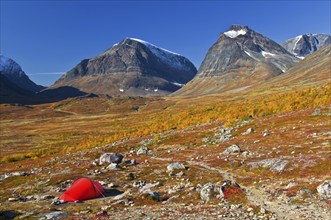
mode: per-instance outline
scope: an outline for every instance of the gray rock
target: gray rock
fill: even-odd
[[[241,150],[239,146],[234,144],[235,145],[232,145],[225,150],[224,149],[223,154],[239,153],[241,152]]]
[[[208,183],[203,186],[202,187],[200,192],[200,196],[203,201],[207,203],[208,202],[213,198],[216,198],[217,194],[219,194],[220,190],[219,189],[215,184],[210,182],[211,183]]]
[[[267,131],[269,130],[264,130],[262,133],[264,137],[269,136],[271,134]]]
[[[160,197],[159,193],[155,192],[156,191],[147,190],[143,192],[145,193],[144,194],[150,195],[152,199],[156,201],[160,201]]]
[[[102,164],[106,163],[107,164],[114,163],[118,164],[122,162],[123,156],[122,154],[116,153],[105,153],[102,155],[101,156],[99,160],[101,161],[98,163]]]
[[[123,168],[121,166],[116,163],[111,163],[108,167],[107,165],[107,169],[112,170],[120,170]]]
[[[179,162],[175,162],[170,164],[167,166],[167,172],[171,172],[175,170],[184,170],[186,169],[185,165]]]
[[[54,197],[56,196],[48,195],[42,195],[41,197],[40,195],[40,200],[48,200],[56,198]]]
[[[312,114],[312,116],[316,116],[321,115],[321,110],[318,108],[316,108]]]
[[[55,220],[62,219],[68,217],[68,213],[67,212],[59,211],[54,211],[56,212],[52,212],[45,215],[46,219],[49,220]]]
[[[127,160],[126,159],[125,164],[132,165],[137,165],[137,163],[135,159],[130,159],[132,160]]]
[[[270,170],[277,172],[283,172],[286,166],[289,162],[286,160],[281,159],[277,158],[273,158],[271,159],[267,159],[260,161],[256,162],[252,162],[248,163],[247,164],[253,168],[263,167],[266,168],[270,168]]]
[[[331,181],[324,181],[322,184],[317,187],[317,191],[320,196],[325,199],[331,199]]]
[[[137,155],[143,154],[147,154],[149,150],[148,148],[143,146],[144,147],[140,147],[137,152]]]
[[[225,142],[231,140],[232,136],[231,134],[226,134],[228,135],[221,135],[219,139],[218,141],[217,139],[217,143]]]
[[[243,133],[242,134],[242,135],[246,135],[250,134],[254,132],[254,129],[253,128],[249,128]]]
[[[11,202],[15,202],[19,201],[19,198],[8,198],[8,201]]]
[[[159,182],[152,184],[153,183],[148,183],[143,186],[140,190],[140,192],[144,193],[142,192],[147,191],[154,187],[156,187],[160,185],[160,183]]]

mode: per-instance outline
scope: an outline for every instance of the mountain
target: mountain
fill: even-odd
[[[303,60],[298,63],[290,69],[285,73],[280,76],[273,79],[269,82],[264,85],[263,89],[267,89],[273,87],[279,87],[277,86],[288,87],[292,86],[302,88],[302,86],[311,84],[322,83],[326,83],[331,81],[331,44],[320,49],[308,56]]]
[[[13,60],[9,58],[2,55],[0,55],[0,74],[4,75],[10,82],[23,89],[24,90],[26,90],[34,92],[38,92],[45,88],[45,87],[36,84],[32,81],[29,78],[22,69],[19,64],[18,64]],[[3,80],[3,76],[1,79]],[[4,83],[3,81],[2,84]]]
[[[175,93],[175,95],[198,95],[209,94],[236,89],[243,89],[257,83],[265,82],[264,81],[281,74],[294,65],[299,59],[287,51],[280,45],[268,38],[252,30],[246,26],[236,25],[232,25],[229,30],[221,34],[217,41],[208,51],[195,78],[191,82]]]
[[[302,59],[316,51],[320,48],[325,46],[331,44],[331,37],[330,35],[322,34],[303,34],[305,35],[300,35],[294,38],[288,40],[282,43],[281,45],[288,51],[299,58]]]
[[[151,95],[164,95],[176,91],[184,84],[191,80],[195,75],[197,71],[193,64],[186,58],[180,55],[156,46],[140,39],[128,38],[115,45],[101,54],[93,58],[83,60],[75,67],[62,76],[50,89],[66,86],[77,88],[84,92],[97,94],[120,95],[140,96]]]

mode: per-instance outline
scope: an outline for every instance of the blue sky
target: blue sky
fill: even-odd
[[[50,85],[60,77],[60,73],[68,71],[83,59],[93,57],[127,37],[139,38],[159,46],[186,56],[199,68],[206,53],[222,32],[228,29],[232,23],[246,25],[260,33],[278,42],[306,33],[325,33],[330,34],[330,1],[210,1],[101,1],[95,0],[73,1],[56,0],[48,1],[29,1],[1,0],[0,25],[0,53],[17,61],[32,80],[39,84]]]

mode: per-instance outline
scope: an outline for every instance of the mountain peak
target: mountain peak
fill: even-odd
[[[58,80],[51,88],[56,88],[62,86],[71,86],[80,89],[85,92],[99,94],[139,96],[167,94],[179,89],[181,85],[186,83],[194,77],[197,71],[193,64],[185,57],[171,51],[162,48],[143,40],[136,38],[126,38],[109,49],[95,57],[90,59],[84,60]]]
[[[283,73],[300,60],[291,54],[278,44],[270,39],[255,31],[250,29],[246,26],[240,25],[233,25],[226,31],[225,31],[209,50],[204,59],[196,76],[192,81],[177,92],[175,94],[205,94],[222,91],[228,91],[234,89],[246,88],[254,84],[260,83],[271,78]]]
[[[228,37],[233,38],[239,37],[237,36],[241,35],[245,35],[249,30],[248,26],[239,25],[233,24],[235,25],[231,25],[230,30],[229,28],[226,32],[222,33]]]
[[[0,74],[6,76],[9,81],[23,89],[34,92],[37,92],[43,89],[45,88],[42,86],[37,85],[29,79],[29,78],[22,69],[20,65],[12,59],[4,56],[0,54]]]

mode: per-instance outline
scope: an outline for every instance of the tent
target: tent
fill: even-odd
[[[78,201],[91,199],[96,198],[103,194],[104,190],[99,182],[91,180],[88,178],[80,178],[73,183],[69,189],[60,196],[60,200],[62,200],[68,202]]]

